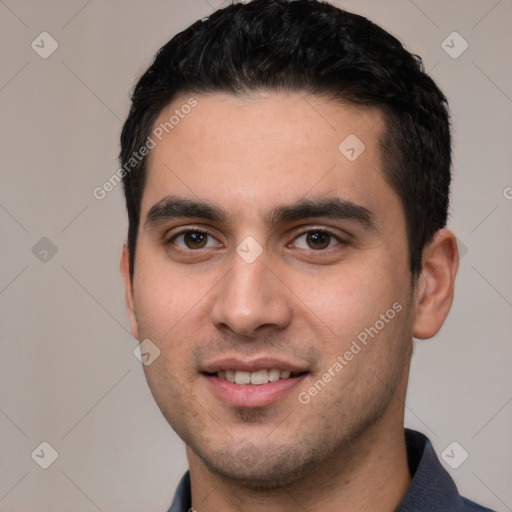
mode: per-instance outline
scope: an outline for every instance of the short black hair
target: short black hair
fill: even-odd
[[[158,51],[152,64],[142,76],[133,90],[131,109],[122,130],[120,160],[125,169],[123,182],[129,221],[128,236],[130,270],[133,276],[142,195],[145,183],[147,157],[132,159],[145,144],[161,111],[179,95],[225,92],[237,95],[261,91],[287,92],[325,96],[351,104],[379,108],[383,113],[385,125],[380,142],[385,178],[401,199],[406,221],[411,275],[419,275],[423,248],[447,222],[451,168],[451,151],[449,117],[447,99],[425,71],[420,58],[408,52],[396,38],[364,17],[316,0],[254,0],[247,4],[236,3],[216,11],[209,17],[198,21],[175,36]]]

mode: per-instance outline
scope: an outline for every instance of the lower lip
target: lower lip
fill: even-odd
[[[254,385],[250,384],[244,385],[239,385],[211,375],[203,375],[213,390],[214,394],[221,398],[225,402],[236,407],[263,407],[272,404],[289,393],[305,379],[307,373],[299,376],[286,379],[280,379],[276,381],[260,385]]]

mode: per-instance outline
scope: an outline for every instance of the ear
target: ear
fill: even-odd
[[[130,275],[129,262],[129,251],[127,246],[125,243],[123,246],[120,263],[120,270],[124,286],[124,293],[125,301],[130,323],[130,329],[133,336],[138,340],[138,327],[136,317],[134,310],[132,276]]]
[[[415,301],[415,319],[413,329],[413,336],[420,339],[427,339],[433,337],[441,328],[451,307],[454,293],[454,284],[459,262],[458,250],[455,235],[447,229],[442,229],[435,234],[433,240],[424,248],[422,258],[422,271],[418,280]]]

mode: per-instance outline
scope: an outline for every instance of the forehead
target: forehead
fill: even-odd
[[[148,159],[146,184],[142,201],[142,220],[152,206],[167,195],[198,199],[219,206],[241,219],[276,205],[309,198],[338,197],[372,209],[385,209],[398,203],[398,198],[384,178],[379,140],[385,124],[380,110],[354,106],[318,97],[297,94],[267,93],[241,97],[220,93],[199,96],[183,95],[163,110],[154,125],[151,136],[155,143]]]

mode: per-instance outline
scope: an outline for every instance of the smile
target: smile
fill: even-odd
[[[275,368],[270,369],[263,369],[252,372],[240,370],[221,370],[216,373],[216,375],[219,379],[240,385],[262,385],[267,384],[270,382],[275,382],[281,379],[288,379],[299,375],[301,373],[296,373],[286,370],[282,370]]]

